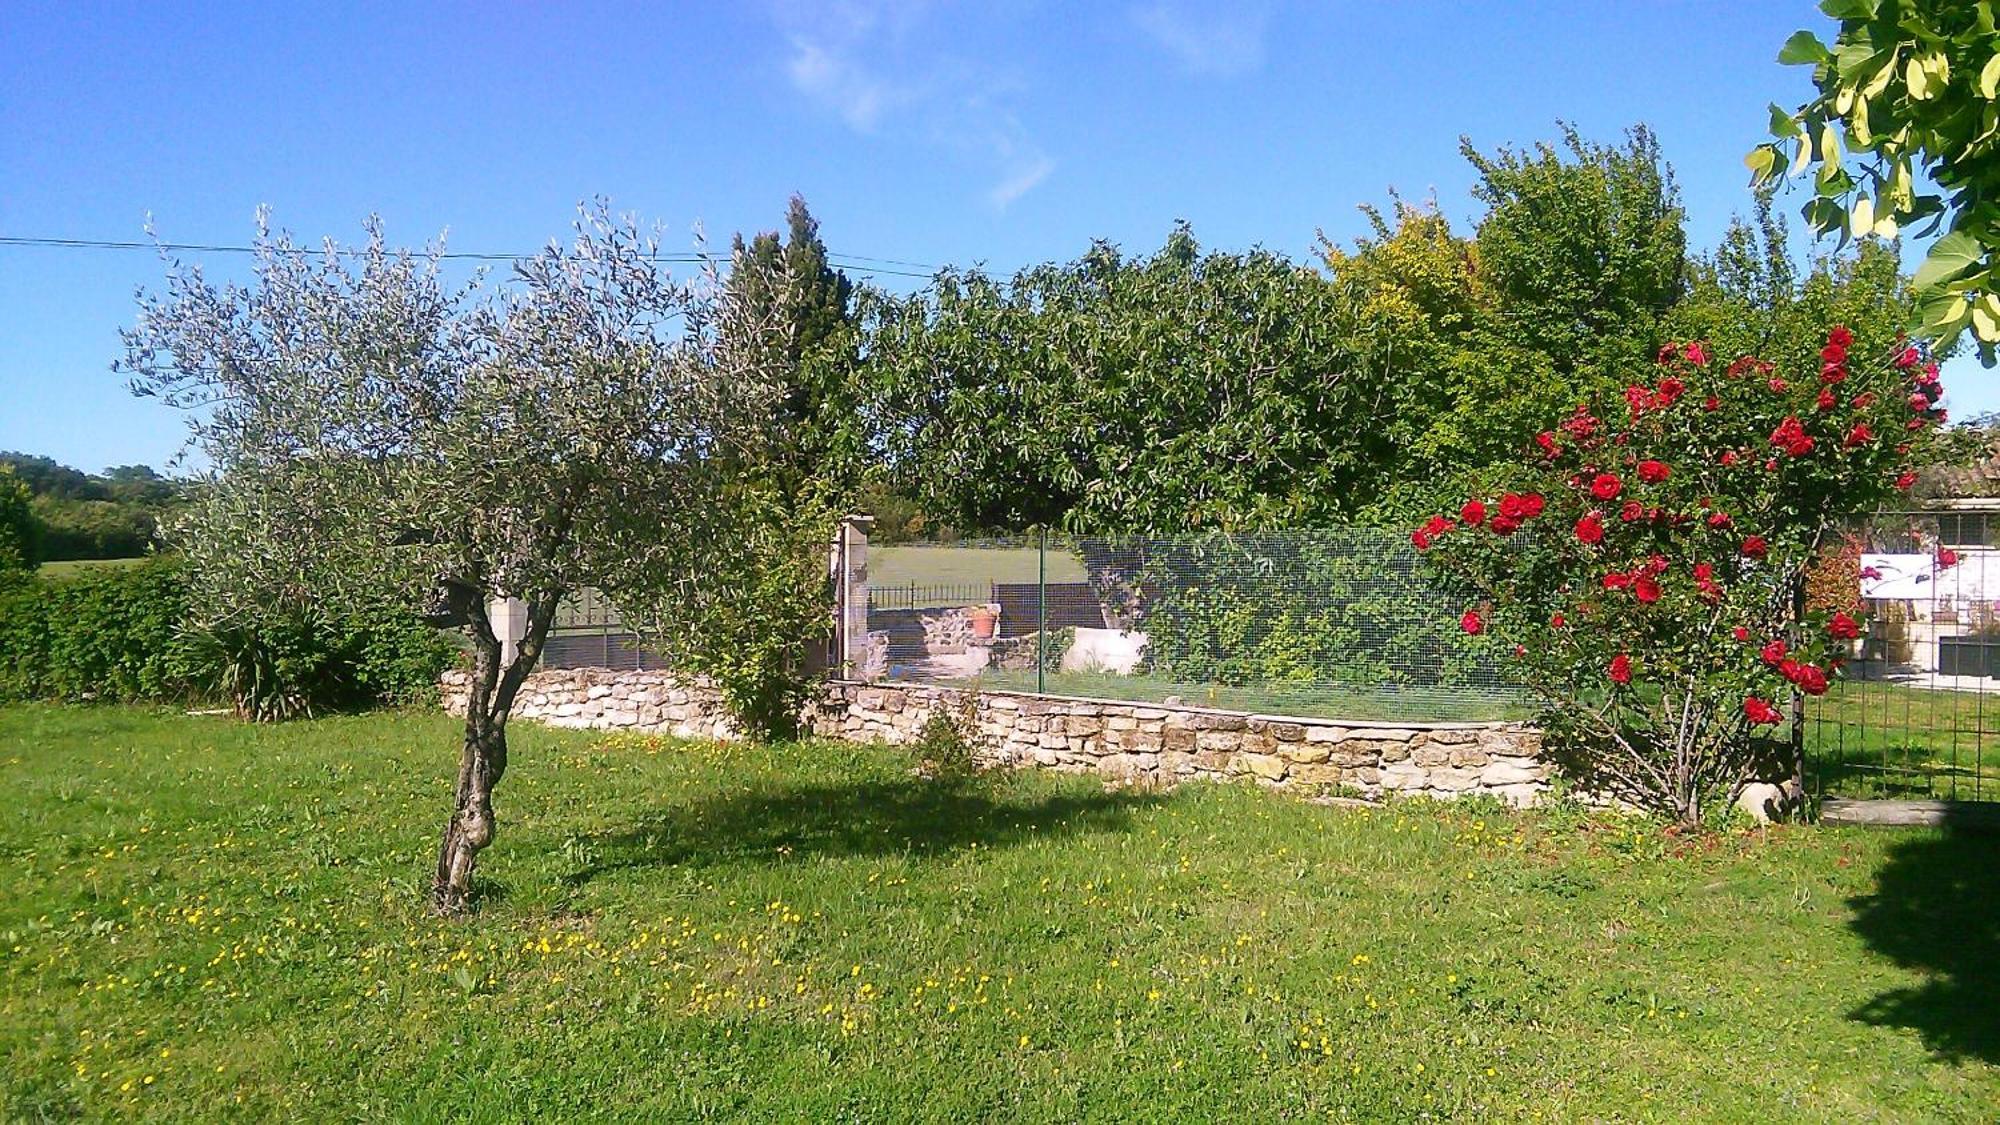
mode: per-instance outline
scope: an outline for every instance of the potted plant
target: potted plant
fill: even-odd
[[[972,607],[968,612],[968,619],[970,623],[973,637],[978,640],[989,641],[995,636],[999,608],[991,603]]]

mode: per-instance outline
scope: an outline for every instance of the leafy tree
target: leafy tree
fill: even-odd
[[[1361,321],[1387,343],[1376,366],[1396,405],[1361,424],[1385,429],[1393,452],[1363,494],[1377,496],[1370,514],[1405,514],[1462,491],[1516,454],[1520,434],[1577,400],[1617,389],[1619,372],[1650,354],[1662,335],[1664,318],[1685,293],[1685,243],[1674,177],[1649,129],[1635,126],[1620,146],[1593,144],[1565,125],[1560,144],[1482,154],[1465,140],[1461,150],[1480,175],[1472,194],[1487,207],[1469,236],[1457,235],[1437,209],[1396,201],[1391,218],[1365,208],[1374,232],[1347,251],[1322,237],[1320,251],[1332,280],[1361,304]]]
[[[1546,701],[1545,728],[1586,782],[1685,823],[1696,824],[1714,797],[1732,801],[1742,785],[1774,765],[1802,768],[1756,732],[1781,723],[1780,699],[1824,692],[1861,624],[1848,614],[1806,609],[1805,580],[1832,528],[1910,486],[1939,417],[1935,364],[1890,334],[1864,338],[1840,326],[1802,366],[1741,357],[1726,364],[1698,343],[1663,348],[1656,370],[1634,376],[1621,398],[1589,403],[1537,435],[1504,488],[1474,496],[1451,514],[1435,516],[1412,535],[1462,597],[1462,629],[1513,644],[1519,676]]]
[[[676,283],[659,272],[653,238],[599,210],[583,213],[573,241],[518,262],[504,294],[445,283],[439,252],[392,251],[371,219],[367,244],[349,253],[308,250],[260,221],[251,285],[216,285],[195,268],[173,268],[164,293],[143,296],[137,326],[126,333],[126,367],[138,391],[190,409],[191,440],[215,469],[176,530],[207,604],[223,619],[316,601],[338,604],[389,598],[461,627],[471,650],[471,684],[453,808],[442,837],[433,891],[438,908],[455,911],[468,901],[476,857],[495,835],[493,793],[508,764],[506,721],[565,595],[586,584],[613,594],[674,587],[732,528],[709,517],[727,482],[726,466],[771,429],[777,388],[767,355],[772,332],[717,286]],[[507,597],[525,605],[524,635],[511,647],[488,605]]]
[[[1813,197],[1802,209],[1813,230],[1846,238],[1873,235],[1894,238],[1902,228],[1924,221],[1924,236],[1948,224],[1915,276],[1920,330],[1944,343],[1971,326],[1984,363],[1994,364],[2000,337],[2000,285],[1995,285],[2000,253],[2000,36],[1993,3],[1961,0],[1822,0],[1821,10],[1841,24],[1831,47],[1807,30],[1798,32],[1779,51],[1779,62],[1812,66],[1817,96],[1794,111],[1771,106],[1771,140],[1745,158],[1760,184],[1773,183],[1789,172],[1814,174]],[[1921,180],[1936,186],[1942,194],[1927,193]]]
[[[1389,457],[1389,437],[1378,427],[1352,424],[1387,411],[1395,393],[1367,364],[1375,353],[1350,299],[1324,278],[1271,252],[1204,253],[1184,226],[1154,255],[1130,258],[1103,242],[1073,263],[1041,265],[1000,282],[978,271],[945,271],[930,291],[901,299],[871,293],[862,310],[871,401],[865,409],[894,484],[932,516],[968,530],[1061,524],[1075,531],[1154,531],[1322,522],[1363,502],[1368,471]]]
[[[0,575],[34,569],[40,559],[41,526],[33,511],[29,489],[14,474],[12,468],[0,463]]]
[[[772,345],[775,369],[782,371],[786,386],[780,404],[780,418],[792,449],[775,451],[790,484],[830,473],[847,475],[854,451],[848,413],[853,405],[848,387],[854,360],[851,303],[853,288],[848,278],[829,264],[827,250],[804,198],[795,194],[789,202],[785,240],[772,232],[759,233],[747,245],[739,233],[733,240],[730,285],[734,301],[783,327]]]

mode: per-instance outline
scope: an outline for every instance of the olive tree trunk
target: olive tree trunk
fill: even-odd
[[[474,658],[467,701],[463,742],[452,813],[444,829],[433,887],[434,905],[442,913],[460,912],[469,902],[477,855],[492,843],[497,829],[492,796],[508,765],[506,725],[519,688],[539,658],[553,615],[555,597],[530,602],[526,633],[511,664],[503,664],[501,647],[482,608],[469,628],[473,640]]]

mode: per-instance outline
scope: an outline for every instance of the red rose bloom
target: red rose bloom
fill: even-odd
[[[1800,420],[1795,416],[1787,416],[1770,436],[1771,445],[1780,447],[1789,455],[1796,457],[1810,453],[1814,447],[1814,439],[1806,433]]]
[[[1844,349],[1851,345],[1853,338],[1852,332],[1844,325],[1837,325],[1829,331],[1828,340],[1830,344],[1834,344]]]
[[[1956,552],[1949,548],[1940,548],[1936,555],[1936,565],[1941,568],[1949,568],[1955,566],[1959,561]]]
[[[1552,628],[1560,629],[1566,627],[1566,619],[1564,614],[1558,611],[1551,616],[1550,623]]]
[[[1644,506],[1636,501],[1627,501],[1621,508],[1620,517],[1623,522],[1634,522],[1643,518],[1645,514]]]
[[[1771,703],[1756,696],[1745,697],[1743,711],[1747,719],[1753,724],[1766,725],[1774,725],[1781,721],[1781,715]]]
[[[1921,355],[1915,347],[1908,347],[1896,358],[1896,365],[1901,368],[1908,368],[1916,366],[1921,361]]]
[[[1874,436],[1871,429],[1864,423],[1857,423],[1850,430],[1844,439],[1843,445],[1847,448],[1855,448],[1869,442]]]
[[[1929,399],[1923,393],[1914,393],[1909,396],[1908,403],[1912,410],[1920,413],[1928,410],[1931,404]]]
[[[1831,389],[1822,388],[1815,400],[1816,408],[1822,412],[1833,410],[1837,405],[1838,401]]]
[[[1656,356],[1656,363],[1665,364],[1676,358],[1678,351],[1677,346],[1669,342],[1661,346]]]
[[[1599,473],[1591,482],[1590,489],[1593,495],[1600,500],[1610,500],[1615,498],[1622,492],[1622,481],[1617,476],[1610,473]]]
[[[1480,500],[1468,500],[1461,509],[1460,518],[1463,523],[1468,526],[1478,526],[1486,519],[1486,507]]]
[[[1494,517],[1488,526],[1494,534],[1504,537],[1509,536],[1520,527],[1520,520],[1503,515]]]
[[[1546,457],[1553,459],[1560,452],[1553,432],[1544,431],[1536,435],[1534,441]]]
[[[1829,679],[1825,671],[1813,665],[1800,665],[1792,680],[1808,695],[1823,696],[1829,688]]]
[[[1829,620],[1828,627],[1829,635],[1837,639],[1846,640],[1856,639],[1860,635],[1858,623],[1850,615],[1843,611],[1836,611]]]
[[[1732,525],[1732,518],[1725,513],[1715,512],[1708,515],[1707,522],[1708,526],[1715,529],[1726,529]]]
[[[1538,517],[1545,509],[1545,499],[1540,493],[1529,493],[1522,496],[1524,518],[1531,518]]]
[[[1689,342],[1683,349],[1682,354],[1689,362],[1697,366],[1703,366],[1708,362],[1708,357],[1702,342]]]
[[[1434,538],[1443,535],[1455,525],[1448,517],[1437,515],[1430,518],[1423,527],[1423,531],[1428,535]]]
[[[1741,546],[1741,552],[1745,557],[1756,558],[1764,558],[1769,546],[1762,536],[1751,535],[1745,538]]]
[[[1740,642],[1747,642],[1750,636],[1750,632],[1746,626],[1739,625],[1734,628],[1733,633],[1735,639]]]
[[[1717,396],[1711,395],[1705,398],[1703,404],[1703,410],[1710,412],[1714,412],[1720,409],[1720,401]]]
[[[1657,460],[1646,460],[1639,463],[1637,467],[1637,474],[1644,483],[1655,484],[1665,481],[1670,475],[1670,469],[1668,465]]]
[[[1416,549],[1420,551],[1428,550],[1432,545],[1432,538],[1420,527],[1411,533],[1411,540]]]
[[[1739,461],[1739,456],[1735,450],[1729,450],[1724,452],[1720,455],[1719,462],[1722,466],[1728,467],[1733,466]]]
[[[1786,659],[1787,647],[1781,639],[1773,639],[1760,652],[1761,659],[1767,664],[1774,666],[1778,666]]]
[[[1768,380],[1767,385],[1770,391],[1775,394],[1784,394],[1788,388],[1788,383],[1781,378],[1774,377]]]
[[[1662,593],[1661,588],[1657,580],[1650,576],[1641,576],[1634,581],[1632,587],[1634,597],[1641,603],[1650,604],[1658,602]]]
[[[1917,477],[1915,473],[1906,471],[1902,473],[1895,479],[1894,486],[1900,490],[1908,490],[1916,483]]]
[[[1608,678],[1615,683],[1622,685],[1629,684],[1632,678],[1631,660],[1628,655],[1620,653],[1611,660],[1607,669]]]
[[[1460,619],[1461,628],[1465,633],[1475,635],[1480,634],[1484,629],[1484,623],[1482,618],[1476,611],[1467,611]]]
[[[1577,521],[1574,529],[1577,539],[1588,546],[1600,543],[1604,537],[1604,530],[1597,513],[1591,512]]]

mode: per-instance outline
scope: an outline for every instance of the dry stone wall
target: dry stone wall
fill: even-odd
[[[894,744],[913,742],[933,714],[944,713],[960,723],[983,764],[1095,773],[1118,783],[1170,785],[1192,779],[1253,778],[1264,785],[1318,795],[1380,796],[1386,793],[1443,797],[1485,792],[1517,804],[1531,804],[1547,790],[1553,773],[1535,729],[1520,723],[1388,724],[1288,717],[1104,700],[1084,700],[1004,692],[969,692],[920,685],[838,682],[824,685],[801,718],[819,735]],[[713,686],[657,673],[582,669],[535,672],[524,687],[514,714],[554,725],[727,739],[739,737]],[[462,714],[466,695],[464,672],[452,672],[441,683],[447,708]]]

